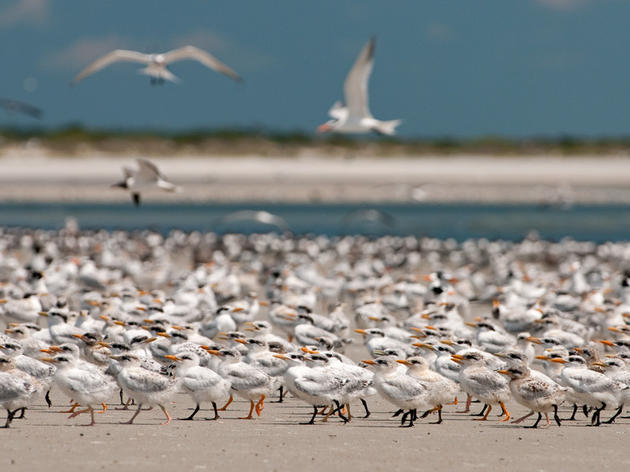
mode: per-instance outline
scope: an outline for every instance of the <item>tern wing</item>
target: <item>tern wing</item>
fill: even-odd
[[[138,182],[155,182],[159,179],[166,180],[159,170],[155,164],[148,160],[139,158],[136,161],[138,168],[138,170],[135,177]]]
[[[361,117],[371,117],[368,104],[368,82],[373,66],[373,58],[375,46],[375,38],[373,37],[364,47],[357,58],[352,68],[345,79],[344,88],[345,101],[350,115]]]
[[[72,80],[72,84],[76,84],[81,80],[89,75],[102,69],[113,63],[125,61],[126,62],[136,62],[146,64],[150,64],[152,55],[144,54],[137,51],[117,49],[103,56],[96,60],[84,69]]]
[[[170,63],[180,60],[188,59],[195,60],[210,68],[227,76],[237,81],[241,81],[242,79],[237,73],[209,53],[193,46],[188,45],[168,52],[164,54],[164,59],[166,63]]]
[[[0,106],[8,110],[22,113],[38,119],[42,117],[42,111],[38,108],[33,106],[26,103],[15,100],[7,99],[0,99]]]

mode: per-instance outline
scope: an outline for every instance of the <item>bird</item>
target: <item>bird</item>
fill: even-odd
[[[368,81],[372,70],[376,38],[372,37],[362,49],[344,82],[345,107],[338,100],[328,112],[332,119],[316,128],[318,132],[359,133],[367,133],[373,131],[385,135],[394,135],[396,127],[400,124],[401,120],[380,121],[374,118],[369,110],[368,101]]]
[[[34,106],[27,103],[11,99],[4,98],[0,98],[0,106],[10,112],[18,112],[29,116],[37,119],[41,119],[43,114],[42,110]]]
[[[86,77],[116,62],[133,62],[145,64],[145,68],[139,70],[139,73],[150,76],[152,85],[162,84],[166,81],[178,82],[179,80],[167,67],[170,63],[187,59],[195,60],[208,67],[237,81],[243,80],[236,72],[209,53],[192,45],[188,45],[183,47],[166,52],[154,54],[147,54],[136,51],[119,49],[110,52],[99,58],[86,67],[72,80],[71,85],[75,85]]]
[[[533,414],[538,412],[538,417],[535,423],[528,428],[536,428],[544,413],[548,428],[550,424],[548,413],[553,410],[554,418],[559,427],[561,423],[558,413],[558,407],[564,400],[564,393],[567,389],[560,386],[549,378],[543,378],[539,376],[532,376],[530,370],[524,362],[519,362],[506,369],[501,369],[496,372],[510,377],[510,389],[513,397],[516,402],[532,410],[526,415],[513,421],[512,424],[518,424]]]
[[[156,187],[168,192],[177,192],[181,189],[174,184],[168,181],[155,164],[146,159],[136,159],[137,168],[133,169],[128,167],[123,167],[124,179],[120,182],[113,184],[112,187],[126,189],[131,193],[132,199],[135,205],[139,206],[141,202],[141,191],[151,188]]]
[[[29,375],[19,371],[15,368],[14,361],[9,357],[2,354],[0,357],[0,407],[5,408],[7,412],[7,417],[6,422],[3,428],[8,428],[14,417],[17,411],[29,405],[33,394],[37,391],[36,380]]]

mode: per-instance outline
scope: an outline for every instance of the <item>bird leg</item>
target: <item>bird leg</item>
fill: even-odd
[[[503,402],[499,402],[500,405],[503,412],[505,416],[506,417],[499,421],[504,422],[510,421],[509,420],[511,416],[507,409],[506,408]]]
[[[429,423],[432,424],[441,424],[443,420],[442,419],[442,405],[437,405],[439,406],[435,408],[434,411],[437,411],[438,415],[438,420],[434,422]]]
[[[584,416],[588,418],[588,416],[591,410],[592,409],[586,406],[588,405],[583,405],[582,409],[584,414]]]
[[[603,423],[608,424],[612,424],[615,420],[621,413],[623,409],[623,405],[621,405],[616,411],[612,417],[608,420],[603,422]]]
[[[23,419],[25,416],[25,412],[26,408],[24,407],[22,408],[20,408],[14,411],[14,417],[13,419]],[[20,416],[15,416],[15,414],[18,412],[16,411],[20,411]]]
[[[329,406],[323,406],[321,410],[321,411],[317,412],[319,413],[317,414],[324,415],[326,414],[326,410],[327,410]]]
[[[116,410],[121,410],[121,411],[130,409],[129,408],[129,406],[132,402],[133,400],[130,396],[127,401],[122,408],[116,408]],[[122,393],[122,390],[121,391]]]
[[[45,400],[49,409],[52,405],[52,403],[50,399],[50,390],[47,390],[46,394],[45,395]]]
[[[15,411],[11,412],[8,408],[7,411],[7,417],[5,425],[1,428],[9,428],[10,423],[11,423],[15,413]]]
[[[520,423],[531,416],[536,412],[533,411],[529,411],[531,412],[517,419],[512,421],[511,424],[518,424]]]
[[[571,417],[566,420],[571,421],[575,421],[576,418],[575,417],[576,414],[578,409],[578,405],[577,404],[573,404],[573,409]]]
[[[221,408],[220,407],[219,411],[226,411],[227,407],[231,404],[233,400],[233,396],[231,394],[230,397],[226,404]]]
[[[92,422],[88,425],[93,426],[95,425],[95,420],[94,413],[95,413],[94,409],[90,406],[91,421]],[[105,409],[104,411],[101,413],[104,413]]]
[[[314,424],[314,422],[315,418],[318,413],[318,411],[317,406],[313,405],[313,414],[310,420],[310,421],[303,423],[299,423],[305,425]]]
[[[248,416],[244,417],[240,417],[239,419],[252,419],[252,414],[254,410],[255,406],[255,405],[254,401],[250,400],[250,408]]]
[[[283,386],[282,384],[279,388],[279,398],[277,401],[273,401],[270,403],[283,403],[283,399],[284,391]]]
[[[595,409],[595,411],[592,416],[591,421],[591,425],[594,426],[600,426],[601,422],[600,421],[600,417],[601,411],[605,409],[607,404],[603,403],[602,402],[602,406],[599,408]]]
[[[217,406],[215,402],[213,400],[212,405],[214,410],[215,416],[212,418],[207,418],[207,420],[213,421],[219,419],[220,417],[217,410]]]
[[[88,406],[88,407],[82,410],[79,410],[75,411],[68,416],[68,420],[69,419],[73,418],[81,414],[90,412],[91,407]]]
[[[486,404],[485,403],[482,409],[479,413],[475,414],[471,414],[471,416],[483,416],[486,411],[488,405]],[[487,412],[486,415],[487,417]]]
[[[439,406],[432,409],[430,409],[426,411],[422,414],[420,418],[425,418],[430,414],[441,409],[441,406]]]
[[[132,424],[133,422],[140,412],[143,404],[139,403],[136,411],[132,417],[128,422],[124,422],[120,424]]]
[[[343,420],[344,424],[348,422],[350,420],[344,416],[342,412],[342,407],[337,400],[334,400],[335,406],[336,404],[336,409],[331,409],[331,413],[333,413],[336,411],[338,412],[338,416]]]
[[[103,414],[104,413],[107,411],[107,405],[103,402],[102,401],[101,405],[103,409],[100,411],[96,411],[95,413]]]
[[[457,405],[458,403],[458,397],[456,396],[453,401],[453,402],[445,404],[448,405]]]
[[[546,424],[545,428],[549,428],[551,424],[551,422],[547,413],[548,412],[544,412],[545,420],[546,420]]]
[[[538,424],[542,417],[542,415],[539,411],[538,416],[536,421],[533,425],[529,426],[524,427],[526,428],[533,429],[536,429]]]
[[[199,411],[200,407],[199,403],[196,403],[196,406],[193,412],[190,416],[187,417],[182,419],[183,420],[193,420],[194,417],[198,411]]]
[[[60,411],[60,413],[73,413],[75,409],[79,406],[79,405],[80,404],[75,402],[69,410],[64,411]]]
[[[465,409],[463,410],[457,411],[457,413],[469,413],[470,411],[470,406],[472,402],[472,398],[470,394],[467,394],[466,404],[465,405]]]
[[[261,395],[261,396],[258,402],[255,406],[255,409],[257,416],[260,416],[264,408],[264,403],[265,395]]]
[[[158,405],[162,410],[164,413],[166,417],[166,421],[160,424],[162,425],[166,425],[170,423],[171,422],[171,418],[169,414],[163,405],[159,404],[161,405]]]
[[[369,417],[371,413],[368,408],[368,405],[365,399],[361,398],[360,400],[365,410],[365,416],[363,417],[364,419]]]
[[[554,413],[554,419],[559,427],[560,425],[561,427],[561,421],[558,415],[558,407],[557,405],[553,405]]]
[[[347,420],[350,421],[352,417],[350,409],[350,405],[349,403],[345,405],[345,406],[347,410]]]
[[[400,409],[396,411],[392,416],[392,418],[394,418],[402,414],[403,412],[404,414],[404,410],[402,409]]]
[[[479,421],[486,421],[492,409],[492,406],[487,404],[486,405],[487,408],[485,414],[482,418],[477,418],[474,420]]]
[[[119,392],[120,402],[121,405],[125,405],[125,403],[123,397],[123,389],[121,388]]]

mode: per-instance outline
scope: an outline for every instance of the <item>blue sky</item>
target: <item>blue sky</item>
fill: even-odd
[[[630,135],[630,58],[627,52],[630,41],[630,0],[326,0],[312,1],[290,0],[98,0],[0,0],[0,96],[29,101],[45,110],[44,127],[76,122],[95,127],[172,129],[261,126],[269,130],[312,130],[327,119],[327,109],[342,96],[342,81],[360,49],[372,34],[377,34],[375,68],[370,82],[371,110],[378,119],[404,119],[399,134],[408,137],[499,135],[503,136],[576,135]],[[241,74],[246,82],[240,85],[193,62],[180,62],[171,67],[182,83],[151,88],[148,78],[137,74],[135,64],[115,64],[71,88],[68,83],[79,70],[101,54],[118,47],[157,53],[186,43],[206,48]],[[30,118],[0,113],[0,125],[30,125]]]

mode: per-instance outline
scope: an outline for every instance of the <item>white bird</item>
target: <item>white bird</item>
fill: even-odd
[[[317,132],[325,132],[329,131],[345,133],[366,133],[374,131],[380,134],[389,135],[395,134],[395,128],[400,124],[402,120],[381,121],[374,118],[369,110],[368,101],[368,82],[373,66],[373,58],[375,46],[375,38],[371,38],[361,51],[348,75],[344,83],[344,93],[346,105],[336,102],[328,112],[333,119],[319,126]]]
[[[201,401],[210,401],[213,407],[215,416],[212,420],[220,418],[217,409],[217,402],[226,403],[230,395],[230,383],[215,372],[208,368],[199,365],[200,359],[198,355],[192,352],[182,352],[178,356],[168,355],[164,356],[177,362],[176,371],[176,376],[181,379],[181,387],[183,391],[191,396],[196,404],[195,411],[185,420],[192,420],[200,408]]]
[[[106,54],[93,62],[79,73],[72,81],[72,86],[84,78],[116,62],[133,62],[145,64],[145,68],[139,70],[139,73],[151,76],[151,84],[161,84],[166,80],[177,83],[179,79],[166,67],[173,62],[188,59],[195,60],[212,69],[238,81],[242,80],[239,75],[226,65],[209,53],[193,46],[189,45],[168,52],[156,54],[147,54],[131,50],[118,49]]]
[[[57,370],[55,374],[55,383],[66,395],[74,400],[78,404],[85,406],[85,409],[72,412],[68,418],[72,418],[80,414],[89,412],[91,416],[91,425],[95,425],[93,404],[101,404],[103,407],[103,412],[107,410],[104,402],[116,391],[116,384],[106,375],[95,369],[87,369],[83,368],[79,360],[68,355],[58,355],[51,359],[57,366]]]
[[[120,182],[112,185],[112,187],[127,189],[131,194],[133,201],[136,206],[140,206],[141,198],[140,191],[156,187],[169,192],[177,192],[181,189],[174,184],[168,181],[164,175],[160,171],[155,164],[146,159],[136,159],[137,169],[123,167],[124,179]]]
[[[26,407],[30,403],[30,399],[37,389],[34,379],[15,368],[13,360],[6,356],[0,354],[0,407],[7,409],[7,419],[4,428],[8,428],[16,412],[20,409]]]

